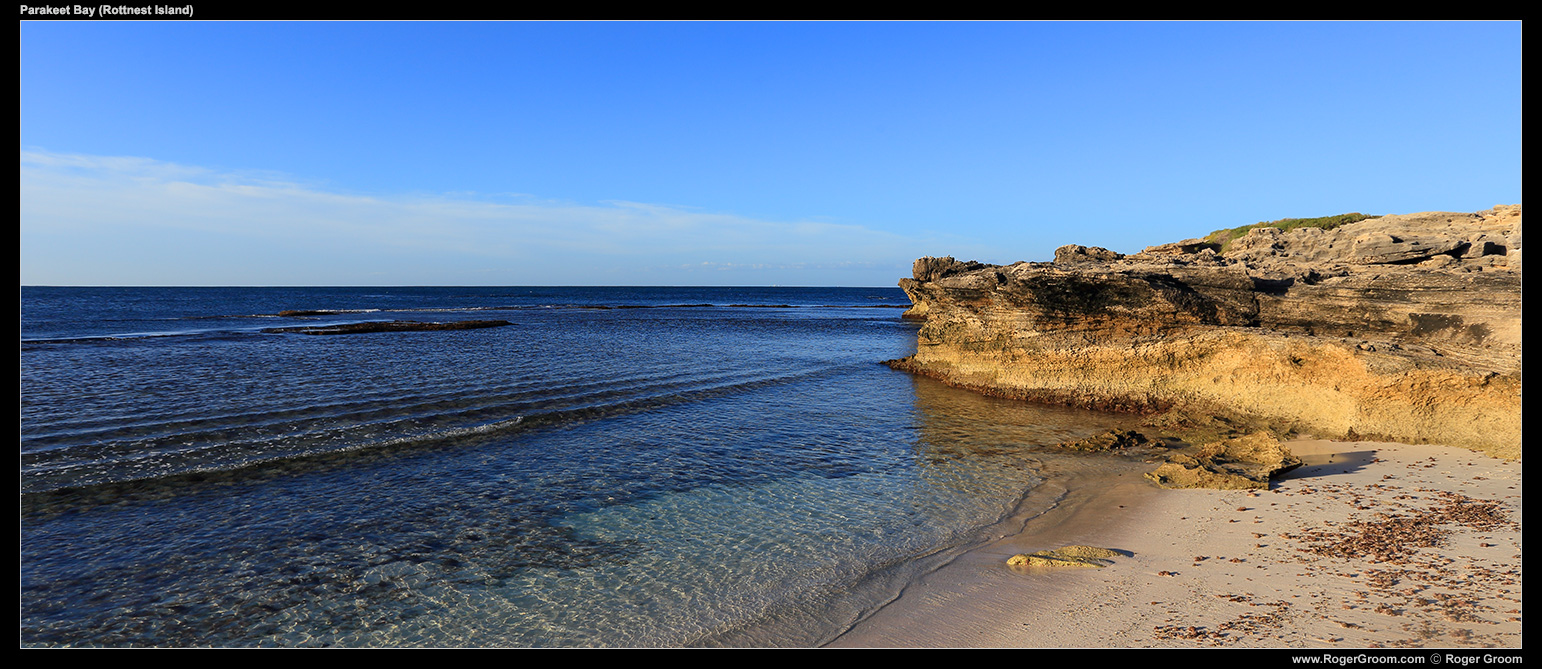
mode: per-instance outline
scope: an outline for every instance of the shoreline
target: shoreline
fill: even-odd
[[[1521,647],[1521,464],[1450,446],[1298,439],[1286,443],[1307,464],[1274,480],[1266,491],[1162,490],[1141,478],[1139,461],[1087,475],[1067,467],[1062,485],[1069,491],[1052,510],[1025,518],[1022,529],[987,542],[908,584],[900,596],[828,643],[827,647],[1056,647],[1060,648],[1235,647],[1309,649]],[[1006,566],[1008,556],[1072,544],[1101,546],[1125,553],[1104,570]],[[1376,528],[1398,526],[1435,529],[1428,537],[1374,536]]]

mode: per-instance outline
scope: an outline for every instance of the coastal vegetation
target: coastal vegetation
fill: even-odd
[[[1329,230],[1348,224],[1381,217],[1378,215],[1368,215],[1356,212],[1330,216],[1310,218],[1285,218],[1273,221],[1261,222],[1212,232],[1205,237],[1205,241],[1221,245],[1221,252],[1224,253],[1232,240],[1241,238],[1254,229],[1268,227],[1279,228],[1283,233],[1294,229],[1311,227]]]

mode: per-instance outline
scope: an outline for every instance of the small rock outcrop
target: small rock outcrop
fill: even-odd
[[[914,305],[906,316],[923,320],[916,354],[890,365],[998,396],[1108,410],[1228,416],[1283,432],[1464,446],[1518,458],[1521,444],[1521,207],[1513,204],[1475,213],[1432,212],[1370,218],[1334,227],[1255,227],[1224,245],[1197,239],[1151,247],[1129,256],[1094,247],[1063,246],[1053,262],[1021,262],[1003,267],[936,257],[916,260],[913,277],[899,281]]]
[[[1088,247],[1074,244],[1062,246],[1056,249],[1054,256],[1054,262],[1064,264],[1089,263],[1106,263],[1121,260],[1125,256],[1101,247]]]
[[[1249,489],[1267,489],[1270,479],[1300,466],[1303,462],[1266,431],[1202,445],[1194,454],[1174,453],[1167,456],[1169,461],[1145,476],[1162,487],[1173,488],[1215,488],[1232,490]]]
[[[1056,549],[1014,555],[1007,560],[1007,564],[1012,566],[1039,567],[1103,568],[1110,565],[1109,558],[1121,556],[1120,552],[1111,549],[1081,545],[1072,545]]]
[[[1112,429],[1087,438],[1058,444],[1060,448],[1085,452],[1100,452],[1119,451],[1134,448],[1148,444],[1150,440],[1142,433],[1131,430]]]
[[[1215,253],[1221,251],[1223,245],[1203,239],[1190,239],[1182,241],[1148,247],[1140,253],[1155,255],[1174,255],[1178,256],[1205,253]]]

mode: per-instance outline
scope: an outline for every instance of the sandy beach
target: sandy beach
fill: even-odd
[[[1061,647],[1065,648],[1230,647],[1313,649],[1411,648],[1517,648],[1521,646],[1521,464],[1454,447],[1305,439],[1287,443],[1306,464],[1276,480],[1267,491],[1161,490],[1140,478],[1141,467],[1062,477],[1063,494],[1050,512],[1025,508],[1020,532],[1009,532],[918,580],[893,601],[829,645],[836,647]],[[1007,566],[1009,556],[1073,544],[1107,547],[1123,553],[1102,570]]]

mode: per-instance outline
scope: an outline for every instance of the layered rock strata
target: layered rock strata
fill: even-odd
[[[1518,458],[1521,441],[1521,207],[1515,204],[1472,214],[1437,212],[1379,217],[1334,228],[1256,228],[1224,249],[1200,239],[1166,244],[1126,256],[1096,247],[1062,246],[1053,262],[999,266],[923,257],[900,284],[915,305],[905,316],[924,320],[915,355],[889,364],[994,395],[1108,410],[1224,415],[1321,436],[1459,445]]]

